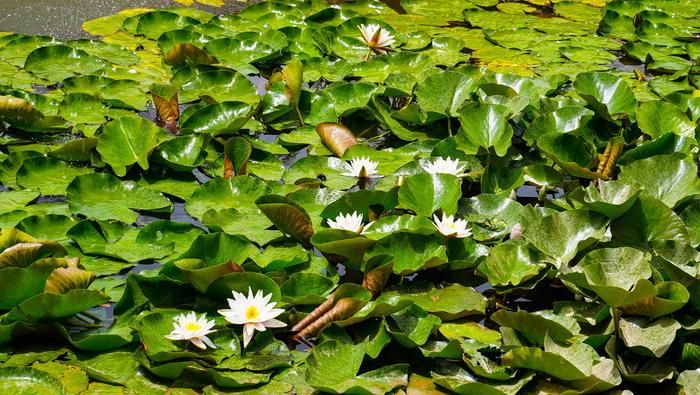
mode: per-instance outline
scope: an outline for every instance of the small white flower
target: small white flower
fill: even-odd
[[[448,237],[464,238],[471,235],[471,231],[467,227],[467,221],[463,219],[455,220],[454,216],[446,216],[443,212],[442,221],[434,214],[434,224],[437,230],[444,235]]]
[[[353,158],[346,166],[346,171],[341,175],[362,178],[378,178],[383,176],[378,174],[377,170],[378,162],[372,161],[366,157],[362,157],[358,158]]]
[[[375,24],[371,24],[367,25],[361,25],[358,27],[360,31],[362,39],[368,47],[376,53],[383,54],[387,52],[389,48],[395,41],[391,34],[380,26]]]
[[[467,175],[464,171],[467,165],[460,165],[458,159],[453,160],[449,157],[446,159],[439,157],[432,162],[429,162],[421,166],[427,172],[431,174],[436,174],[441,173],[446,174],[450,174],[454,175],[458,177],[463,177]]]
[[[206,335],[217,331],[212,329],[216,323],[212,320],[207,320],[205,313],[198,319],[194,311],[186,315],[182,314],[173,318],[174,322],[174,329],[170,334],[165,336],[169,340],[188,340],[193,344],[201,349],[212,348],[216,348],[215,344]]]
[[[250,342],[255,330],[264,331],[268,328],[274,328],[285,327],[286,323],[274,319],[285,311],[284,310],[275,308],[276,303],[268,303],[273,294],[264,295],[261,289],[254,296],[250,287],[247,298],[244,294],[232,291],[234,299],[227,299],[230,309],[217,310],[229,322],[238,325],[243,325],[244,347]]]
[[[345,214],[347,215],[340,214],[333,220],[328,219],[327,224],[333,229],[337,229],[351,231],[357,233],[364,233],[363,230],[368,228],[372,223],[371,222],[363,227],[363,214],[358,214],[355,210],[352,214]]]

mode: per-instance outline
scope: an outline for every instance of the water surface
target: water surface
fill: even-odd
[[[82,23],[87,20],[114,14],[121,10],[129,8],[146,7],[157,8],[182,5],[170,0],[0,0],[0,31],[7,31],[26,34],[32,34],[49,35],[61,38],[73,38],[87,35],[81,28]],[[228,0],[223,7],[215,7],[199,5],[195,7],[216,14],[220,14],[236,12],[243,8],[247,3],[236,0]]]

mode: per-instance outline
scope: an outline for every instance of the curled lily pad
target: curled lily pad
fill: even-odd
[[[355,137],[349,129],[342,124],[326,122],[327,123],[321,123],[317,125],[316,130],[324,144],[335,154],[341,157],[349,147],[357,143]]]
[[[190,43],[177,43],[168,50],[165,56],[166,63],[176,66],[193,65],[206,64],[213,64],[218,63],[218,60],[200,48]]]
[[[535,376],[532,372],[508,381],[479,380],[469,372],[455,365],[445,363],[439,365],[437,372],[431,372],[434,381],[439,385],[459,394],[471,394],[475,393],[492,395],[514,395],[531,380]]]
[[[431,314],[427,314],[424,310],[414,304],[405,309],[391,315],[387,319],[387,329],[394,339],[405,347],[410,348],[414,348],[424,344],[432,332],[436,330],[441,321],[438,317]]]
[[[458,148],[469,154],[474,154],[478,152],[480,148],[487,150],[492,147],[498,156],[503,156],[508,149],[513,132],[511,126],[507,123],[509,111],[506,107],[496,104],[481,104],[473,106],[466,106],[461,110],[460,115],[461,129],[456,138]]]
[[[255,203],[259,208],[279,230],[304,244],[308,244],[314,232],[309,216],[302,207],[290,200],[284,197],[276,195],[266,195],[257,199]]]
[[[330,229],[317,232],[310,239],[311,244],[329,258],[347,260],[349,265],[356,268],[362,263],[362,259],[365,251],[374,244],[374,240],[369,239],[362,236],[355,232],[344,230]]]
[[[533,210],[528,210],[523,212],[522,222],[523,236],[538,249],[559,262],[568,262],[576,253],[579,249],[591,244],[596,238],[600,238],[605,230],[606,219],[597,213],[585,210],[573,210],[541,216]]]
[[[44,291],[48,293],[64,294],[74,289],[86,289],[95,278],[97,274],[82,269],[77,266],[77,262],[69,262],[67,266],[56,268],[46,280]]]
[[[270,300],[278,302],[281,298],[281,291],[278,285],[269,277],[261,273],[249,272],[235,272],[225,275],[214,281],[207,289],[207,295],[218,299],[231,298],[232,294],[231,291],[235,291],[247,294],[249,287],[254,293],[258,290],[262,290],[265,295],[269,294],[272,295]]]
[[[39,131],[60,126],[64,124],[63,119],[57,116],[46,116],[40,111],[35,108],[32,103],[26,100],[12,96],[0,96],[0,119],[7,122],[12,125],[23,130],[32,131]]]
[[[586,194],[584,197],[584,204],[592,210],[605,215],[612,219],[617,218],[631,208],[640,192],[638,184],[626,184],[619,181],[600,181],[597,186],[592,186],[586,189]]]
[[[56,268],[66,266],[67,264],[65,259],[55,258],[53,259],[45,259],[37,261],[33,264],[25,268],[19,267],[6,267],[0,270],[0,280],[8,284],[15,284],[11,287],[4,287],[0,292],[1,299],[0,308],[5,309],[10,309],[27,299],[44,291],[46,280]]]
[[[252,146],[245,138],[239,137],[233,137],[226,141],[224,148],[224,178],[228,178],[246,174],[248,162],[252,151]]]
[[[151,93],[158,116],[164,128],[172,133],[176,133],[179,131],[178,124],[180,113],[177,88],[171,85],[155,85],[151,87]]]
[[[200,23],[197,19],[167,11],[152,11],[139,16],[136,28],[136,33],[141,34],[150,39],[158,39],[162,33],[191,25],[194,25]]]
[[[594,349],[586,343],[575,343],[569,346],[563,346],[556,343],[547,336],[545,339],[544,350],[532,347],[518,347],[511,350],[506,353],[503,358],[503,362],[510,366],[533,369],[544,372],[550,376],[567,381],[584,379],[592,374],[594,362],[598,357]]]
[[[469,97],[476,88],[476,81],[468,76],[454,71],[444,71],[430,76],[416,86],[416,99],[422,110],[428,113],[434,113],[443,116],[450,116],[455,117],[459,115],[459,110],[462,105]]]
[[[67,253],[64,247],[54,241],[46,240],[37,240],[21,232],[14,229],[6,229],[0,235],[4,245],[3,251],[0,254],[0,268],[17,267],[26,267],[40,259],[52,256],[58,257],[65,256]]]

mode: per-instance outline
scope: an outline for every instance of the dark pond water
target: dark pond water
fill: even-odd
[[[87,20],[114,14],[121,10],[129,8],[146,7],[156,8],[182,5],[170,0],[0,0],[0,31],[9,31],[19,33],[49,35],[61,38],[72,38],[86,35],[81,28],[82,23]],[[195,7],[217,14],[231,13],[242,9],[247,3],[234,0],[228,0],[223,7],[215,7],[198,5]]]

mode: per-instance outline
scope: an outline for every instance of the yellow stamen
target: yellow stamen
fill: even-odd
[[[259,314],[259,312],[256,306],[250,306],[246,311],[246,319],[249,320],[254,320],[258,318]]]
[[[185,325],[185,329],[189,331],[197,331],[201,329],[201,327],[198,323],[194,322],[190,322]]]

